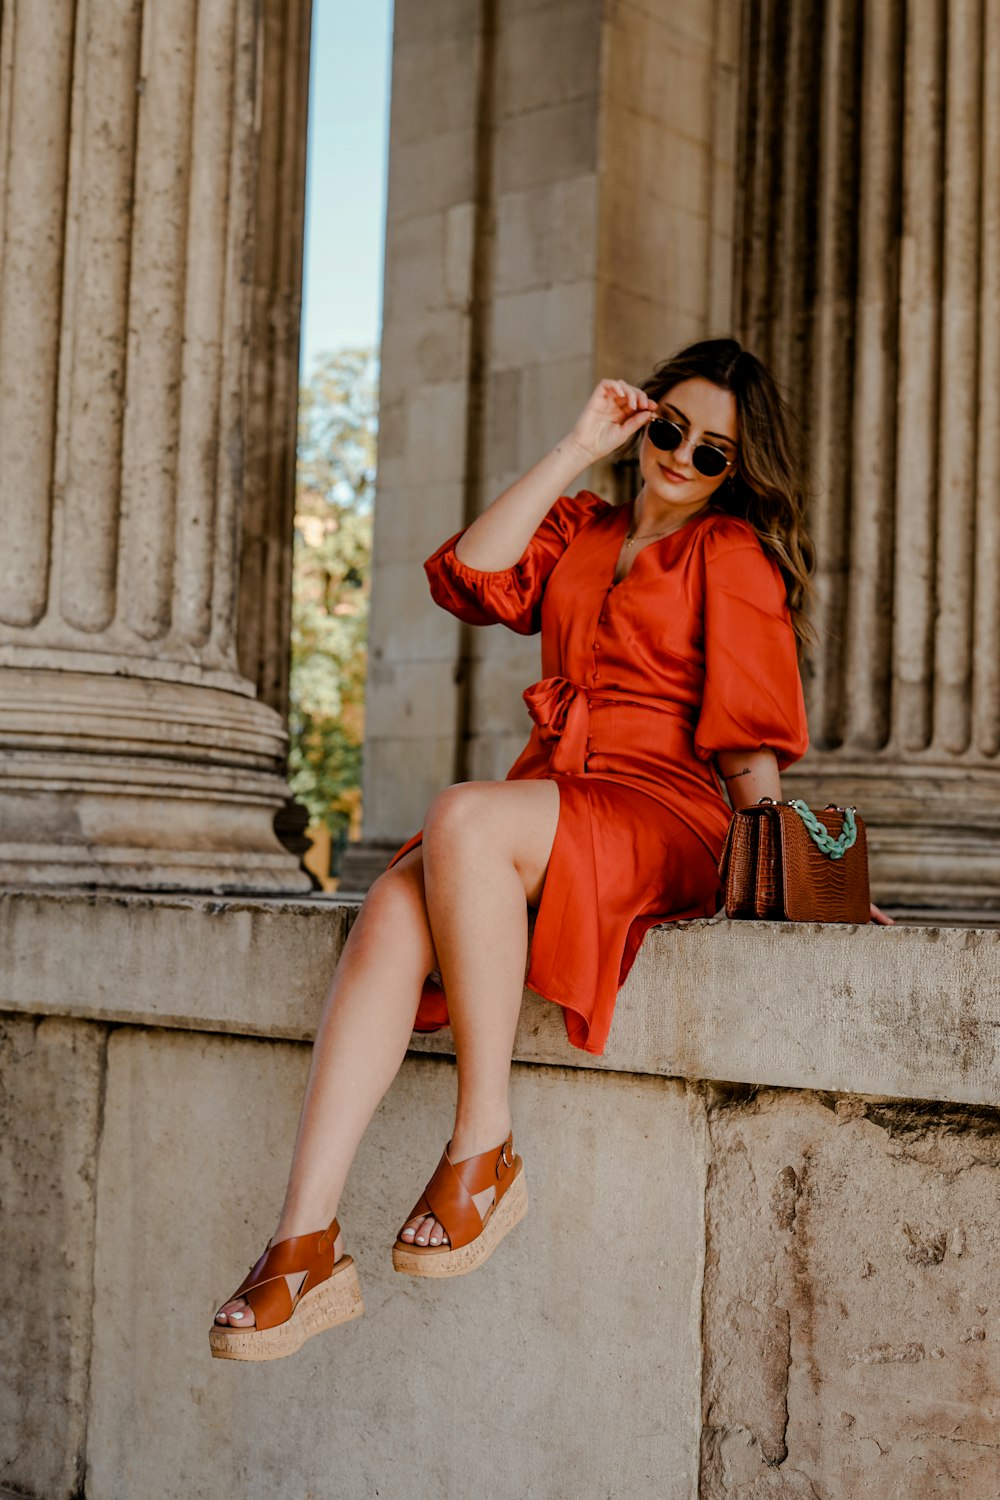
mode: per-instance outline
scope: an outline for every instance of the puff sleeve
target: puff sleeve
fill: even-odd
[[[493,571],[470,568],[455,555],[455,546],[468,528],[464,528],[442,544],[423,564],[434,602],[465,622],[475,625],[503,624],[523,635],[538,633],[541,623],[541,603],[547,579],[573,538],[597,515],[611,508],[609,504],[589,491],[580,491],[575,497],[561,496],[544,517],[519,560],[509,568]]]
[[[808,747],[808,731],[795,640],[782,575],[776,562],[766,555],[750,525],[729,518],[706,538],[704,553],[704,632],[705,676],[702,705],[695,731],[695,753],[704,761],[719,751],[772,749],[780,772],[803,756]]]

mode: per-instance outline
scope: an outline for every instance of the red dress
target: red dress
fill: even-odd
[[[543,678],[523,693],[533,725],[529,740],[505,779],[554,778],[560,790],[560,815],[532,937],[527,987],[562,1007],[571,1044],[597,1055],[604,1051],[617,996],[648,928],[660,922],[713,915],[721,904],[717,865],[731,813],[710,758],[719,750],[771,748],[781,771],[806,753],[808,738],[801,683],[783,578],[748,523],[718,511],[705,512],[640,550],[623,580],[612,579],[632,512],[584,491],[554,503],[515,566],[493,572],[470,568],[454,555],[461,531],[440,546],[424,564],[435,601],[462,620],[478,626],[502,623],[522,634],[541,632]],[[444,991],[428,978],[416,1017],[415,1031],[435,1031],[448,1023]],[[422,840],[417,832],[393,856],[389,867]]]

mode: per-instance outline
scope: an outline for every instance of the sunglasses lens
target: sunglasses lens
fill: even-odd
[[[659,450],[669,452],[676,450],[683,440],[683,433],[679,426],[672,421],[662,418],[654,418],[648,425],[646,429],[650,442]],[[692,459],[695,468],[706,477],[715,477],[723,473],[729,461],[722,451],[707,444],[699,444],[693,452]]]
[[[660,418],[654,418],[648,425],[646,430],[651,443],[660,450],[669,452],[674,450],[680,445],[683,436],[679,427],[674,423],[668,420]]]
[[[697,446],[693,454],[693,463],[697,470],[702,474],[708,477],[716,477],[726,469],[728,460],[723,452],[706,444]]]

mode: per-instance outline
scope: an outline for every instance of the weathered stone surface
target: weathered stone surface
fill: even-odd
[[[699,1125],[692,1136],[684,1088],[672,1082],[515,1067],[511,1104],[531,1197],[529,1214],[477,1274],[430,1285],[394,1273],[388,1251],[396,1230],[438,1160],[450,1123],[455,1073],[443,1059],[408,1059],[363,1141],[340,1209],[346,1247],[358,1260],[367,1307],[362,1319],[316,1338],[290,1360],[254,1368],[209,1359],[207,1333],[214,1307],[231,1291],[274,1227],[308,1059],[305,1047],[121,1030],[112,1037],[100,1168],[94,1352],[87,1491],[92,1500],[173,1500],[342,1494],[401,1500],[412,1493],[414,1473],[428,1475],[441,1495],[562,1500],[568,1494],[690,1500],[696,1483],[701,1190]],[[607,1243],[613,1225],[622,1231],[614,1252],[595,1252],[594,1232]]]
[[[80,1493],[88,1418],[95,1230],[95,1176],[97,1137],[100,1129],[106,1028],[75,1021],[0,1016],[0,1200],[3,1222],[3,1251],[0,1262],[0,1483],[45,1500],[69,1500]]]
[[[648,934],[618,1002],[606,1053],[596,1058],[567,1044],[561,1008],[526,991],[514,1050],[518,1060],[616,1071],[985,1104],[1000,1102],[1000,930],[731,922],[723,918],[655,928]],[[298,1039],[309,1038],[357,903],[318,896],[302,901],[0,892],[0,1006],[18,1011]],[[412,1038],[414,1050],[447,1054],[453,1042],[449,1030]]]
[[[725,1092],[701,1089],[706,1115],[707,1168],[704,1308],[704,1417],[701,1500],[759,1500],[773,1496],[855,1500],[863,1496],[960,1494],[964,1500],[993,1500],[1000,1461],[1000,1305],[997,1301],[1000,1237],[996,1208],[1000,1167],[1000,1112],[753,1089]]]

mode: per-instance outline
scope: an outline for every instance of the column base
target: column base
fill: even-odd
[[[62,671],[0,669],[0,884],[24,887],[103,887],[224,893],[297,893],[311,890],[309,877],[276,837],[273,818],[289,794],[282,774],[287,736],[278,714],[257,700],[214,687]]]
[[[804,798],[815,811],[828,802],[857,806],[867,826],[873,900],[882,906],[920,909],[927,912],[964,912],[973,916],[1000,913],[1000,768],[949,764],[885,762],[873,755],[869,763],[833,752],[791,768],[782,774],[783,796]]]

